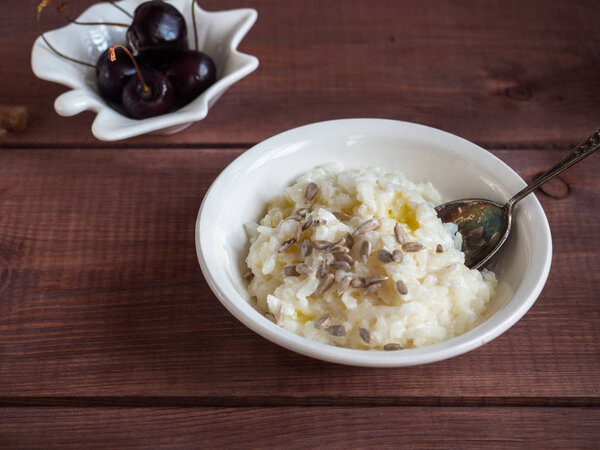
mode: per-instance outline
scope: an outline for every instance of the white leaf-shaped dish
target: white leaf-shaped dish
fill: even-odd
[[[215,62],[217,69],[217,81],[193,101],[185,106],[170,113],[141,120],[132,119],[115,110],[100,96],[96,84],[96,75],[94,69],[71,62],[57,55],[38,37],[32,48],[31,65],[36,76],[42,79],[62,84],[72,89],[56,98],[54,106],[59,115],[72,116],[86,110],[95,111],[97,115],[92,126],[92,132],[97,139],[109,141],[124,139],[152,132],[170,134],[183,130],[193,123],[206,117],[209,109],[229,87],[258,67],[258,58],[237,51],[237,46],[256,20],[257,12],[253,9],[241,9],[213,12],[204,11],[196,5],[195,11],[198,28],[198,49],[209,55]],[[106,25],[87,26],[71,24],[43,34],[51,45],[64,54],[79,60],[95,64],[101,53],[114,44],[124,44],[126,28]],[[89,7],[77,20],[85,22],[132,22],[130,18],[109,2],[102,2]],[[195,48],[191,13],[193,0],[173,0],[168,2],[177,8],[185,17],[188,30],[189,48]],[[125,0],[114,3],[132,14],[143,1],[139,0]]]

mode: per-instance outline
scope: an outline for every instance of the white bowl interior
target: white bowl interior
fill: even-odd
[[[197,235],[199,257],[206,279],[225,306],[240,320],[264,336],[290,349],[322,359],[349,364],[380,366],[399,366],[439,360],[464,352],[492,339],[516,322],[534,302],[546,279],[551,259],[551,240],[547,221],[540,204],[534,196],[525,199],[516,207],[513,231],[508,241],[489,267],[495,271],[502,285],[496,298],[488,310],[490,319],[464,335],[436,345],[394,353],[345,349],[319,344],[294,335],[274,325],[249,306],[249,295],[241,275],[247,270],[244,262],[249,246],[244,227],[245,222],[258,220],[266,213],[266,205],[298,176],[316,166],[332,162],[341,162],[349,167],[364,167],[377,166],[400,171],[413,181],[431,181],[446,201],[466,197],[480,197],[503,202],[525,185],[524,181],[505,164],[490,153],[465,140],[438,130],[409,123],[374,119],[352,119],[319,123],[292,130],[267,140],[244,153],[222,172],[206,196],[199,215]]]

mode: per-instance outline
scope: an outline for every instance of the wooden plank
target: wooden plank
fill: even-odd
[[[80,404],[87,399],[94,404],[199,405],[373,404],[388,405],[423,404],[523,404],[598,405],[600,396],[600,277],[598,270],[600,247],[600,194],[597,183],[600,158],[594,157],[560,176],[571,187],[568,195],[561,200],[539,195],[551,223],[554,241],[553,267],[546,288],[530,312],[514,327],[498,339],[469,354],[431,365],[393,370],[380,370],[346,367],[316,361],[282,349],[246,329],[223,308],[210,291],[199,270],[194,247],[194,224],[198,207],[212,179],[241,151],[233,150],[4,150],[0,154],[0,305],[0,403],[47,404]],[[559,159],[562,151],[522,151],[513,149],[493,152],[529,179]]]
[[[587,136],[598,124],[597,106],[600,102],[600,9],[594,0],[548,2],[511,0],[502,2],[471,0],[457,2],[376,0],[368,3],[360,0],[255,0],[252,4],[259,12],[258,22],[242,43],[241,50],[258,56],[262,66],[226,93],[204,121],[175,136],[147,136],[130,140],[127,145],[161,147],[176,144],[196,145],[210,143],[234,144],[256,142],[281,131],[310,122],[349,117],[381,117],[411,121],[441,128],[490,147],[566,146]],[[0,97],[3,103],[27,105],[32,115],[29,131],[7,135],[3,146],[85,146],[98,144],[89,131],[93,116],[90,112],[73,118],[60,118],[53,110],[53,100],[66,88],[36,79],[29,68],[30,48],[40,29],[50,30],[66,22],[49,8],[38,26],[34,19],[34,3],[15,0],[4,1],[0,23],[3,63],[0,67]],[[203,0],[201,5],[209,10],[246,7],[249,3],[238,0]],[[95,0],[71,2],[74,16]]]
[[[7,408],[0,410],[0,438],[5,446],[12,448],[80,448],[84,443],[86,448],[293,448],[461,448],[596,448],[600,434],[600,408],[430,408],[426,407],[384,408],[323,408],[297,407],[293,408],[136,408]]]

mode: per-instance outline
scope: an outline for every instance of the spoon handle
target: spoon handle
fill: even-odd
[[[510,210],[519,201],[539,187],[559,174],[593,153],[600,148],[600,129],[598,129],[576,147],[568,154],[542,175],[535,180],[516,194],[507,202],[506,207]]]

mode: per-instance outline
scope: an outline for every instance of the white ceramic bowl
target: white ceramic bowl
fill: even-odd
[[[244,324],[262,336],[288,349],[323,360],[344,364],[377,367],[394,367],[428,363],[456,356],[485,344],[505,331],[521,318],[533,304],[544,286],[550,268],[552,248],[550,231],[543,209],[532,194],[516,207],[512,234],[491,265],[503,287],[487,310],[488,320],[469,332],[441,343],[426,347],[393,352],[347,349],[314,342],[279,327],[264,317],[249,304],[249,296],[242,276],[246,271],[245,259],[249,246],[243,223],[249,221],[258,221],[265,213],[270,200],[303,173],[319,165],[332,162],[342,162],[350,167],[378,166],[403,172],[412,181],[431,181],[441,193],[445,201],[468,197],[478,197],[503,202],[526,184],[511,168],[487,151],[468,141],[448,133],[424,126],[403,122],[375,119],[351,119],[318,123],[297,128],[272,137],[248,150],[231,163],[214,182],[204,199],[198,215],[196,230],[196,244],[200,265],[207,282],[217,297],[230,312]]]
[[[32,49],[31,64],[35,75],[42,79],[62,84],[72,89],[55,99],[55,109],[61,116],[72,116],[86,110],[95,111],[97,115],[92,126],[92,133],[99,139],[109,141],[123,139],[151,132],[170,134],[180,131],[206,116],[209,109],[229,87],[258,67],[258,58],[236,51],[241,40],[256,21],[257,13],[252,9],[242,9],[214,12],[205,11],[196,5],[199,49],[213,58],[217,68],[217,81],[191,103],[170,113],[141,120],[137,120],[126,117],[108,105],[98,92],[94,69],[67,61],[50,50],[40,37],[35,42]],[[102,25],[88,26],[70,24],[65,27],[43,33],[51,45],[64,54],[79,60],[95,64],[100,54],[113,44],[124,44],[126,28]],[[108,2],[100,2],[87,9],[77,20],[82,21],[131,23],[131,19]],[[191,49],[195,48],[191,14],[191,0],[169,0],[186,18],[189,45]],[[142,0],[124,0],[115,3],[132,14]]]

